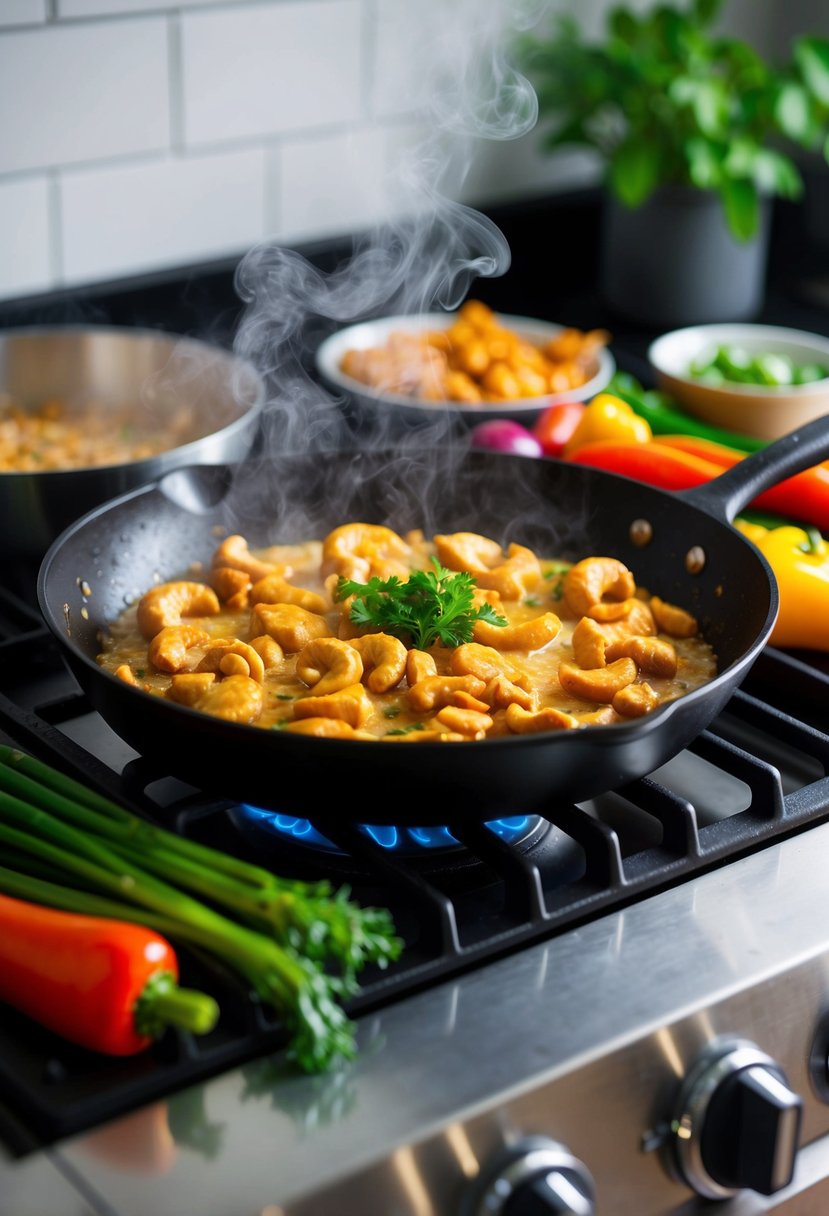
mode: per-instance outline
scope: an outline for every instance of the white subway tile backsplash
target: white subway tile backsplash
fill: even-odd
[[[69,172],[62,178],[64,281],[76,283],[150,271],[243,252],[263,236],[264,152],[254,149],[118,168]]]
[[[390,116],[402,114],[429,105],[433,83],[430,72],[435,63],[434,48],[440,43],[442,23],[433,5],[443,0],[421,0],[417,3],[404,3],[399,0],[377,0],[374,34],[374,57],[371,96],[372,113],[376,116]]]
[[[141,12],[153,12],[161,10],[173,11],[198,5],[242,2],[242,0],[56,0],[58,18],[65,18],[112,16]]]
[[[266,218],[270,221],[278,221],[279,235],[284,239],[308,239],[327,234],[360,230],[369,226],[384,215],[389,200],[387,177],[387,135],[383,130],[375,129],[329,137],[286,142],[279,150],[279,210]],[[273,232],[276,225],[271,222],[268,229]]]
[[[46,0],[0,0],[0,29],[9,26],[40,23],[46,21],[47,15],[47,7]]]
[[[436,206],[431,191],[478,206],[597,180],[597,170],[578,151],[545,158],[532,135],[507,142],[468,135],[477,97],[491,84],[486,55],[501,46],[492,21],[513,21],[512,0],[0,0],[0,299],[72,283],[78,284],[242,253],[265,236],[288,243],[340,235]],[[579,18],[598,30],[611,0],[581,0]],[[751,8],[750,0],[733,0],[740,11]],[[653,0],[631,0],[639,10]]]
[[[323,125],[352,123],[359,118],[361,89],[361,5],[358,0],[286,0],[280,3],[235,6],[227,9],[182,14],[182,46],[185,137],[189,145],[244,138],[261,137]]]
[[[0,184],[0,296],[11,297],[40,291],[50,286],[51,272],[48,196],[49,180],[44,176],[30,179],[23,178]]]
[[[169,138],[167,20],[161,17],[62,26],[51,25],[38,30],[3,33],[0,40],[0,172],[12,172],[166,148]]]

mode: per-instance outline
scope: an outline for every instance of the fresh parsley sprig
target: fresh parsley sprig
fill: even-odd
[[[446,647],[455,647],[471,641],[475,621],[482,620],[502,628],[509,623],[489,604],[474,605],[475,580],[469,572],[454,572],[444,568],[436,558],[431,557],[432,570],[414,571],[406,582],[393,575],[385,580],[373,576],[366,584],[340,577],[336,589],[336,599],[341,601],[354,595],[348,618],[356,625],[393,635],[419,649],[425,649],[437,642]]]

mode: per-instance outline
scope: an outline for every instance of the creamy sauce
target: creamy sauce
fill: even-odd
[[[366,688],[369,664],[360,677],[360,719],[356,725],[357,737],[415,741],[419,734],[428,739],[436,731],[452,739],[492,737],[516,732],[516,715],[521,718],[520,732],[544,728],[539,718],[531,724],[526,715],[553,708],[568,718],[552,728],[569,728],[624,721],[644,711],[614,708],[612,696],[579,695],[561,686],[561,663],[580,667],[574,655],[573,634],[582,616],[572,610],[566,593],[568,564],[538,556],[541,577],[519,598],[494,597],[497,611],[512,627],[536,621],[551,613],[561,621],[555,638],[536,649],[492,649],[501,659],[511,686],[522,690],[523,714],[507,706],[489,687],[473,692],[479,708],[471,707],[463,697],[420,711],[412,705],[413,670],[382,694]],[[256,591],[258,570],[246,577],[235,608],[221,602],[218,613],[180,617],[181,624],[204,630],[204,638],[188,648],[176,672],[162,671],[151,661],[150,641],[139,627],[139,604],[133,605],[113,623],[99,658],[100,665],[153,696],[167,697],[180,677],[213,667],[213,688],[226,677],[208,657],[219,639],[259,644],[263,636],[262,619],[251,608],[251,587]],[[345,642],[363,633],[348,620],[348,605],[331,598],[337,575],[324,560],[323,541],[253,551],[250,557],[281,570],[291,588],[311,591],[324,598],[326,610],[312,615],[323,620],[328,636]],[[294,729],[297,722],[296,706],[318,693],[298,673],[298,650],[283,646],[265,656],[259,712],[239,715],[222,707],[218,714],[267,729]],[[709,682],[716,674],[716,658],[710,646],[697,634],[677,637],[656,626],[648,636],[675,654],[675,671],[664,675],[637,662],[633,684],[647,684],[654,694],[648,710]],[[432,644],[425,653],[433,660],[434,675],[456,677],[458,659],[455,648]],[[411,569],[427,569],[436,545],[418,534],[404,538],[410,550],[406,560]],[[209,576],[202,570],[182,574],[182,579],[222,585],[214,570]],[[647,605],[651,598],[642,588],[636,588],[634,598]],[[471,717],[444,712],[447,708],[470,709]],[[337,720],[336,703],[325,712]],[[215,713],[207,702],[193,707]],[[235,658],[227,673],[241,670]],[[455,729],[459,717],[465,729]],[[316,733],[306,724],[303,733]]]

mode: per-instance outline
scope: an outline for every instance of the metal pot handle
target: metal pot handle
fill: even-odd
[[[749,455],[711,481],[687,490],[676,492],[676,497],[730,523],[743,508],[762,492],[781,481],[829,458],[829,415],[825,415],[784,436],[767,447]]]

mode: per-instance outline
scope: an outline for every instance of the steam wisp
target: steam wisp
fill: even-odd
[[[511,140],[528,132],[537,120],[537,100],[530,84],[509,62],[509,41],[518,28],[535,23],[546,3],[538,0],[518,6],[514,0],[425,0],[382,10],[413,23],[407,37],[419,97],[412,99],[418,135],[407,142],[386,185],[389,204],[382,220],[353,239],[351,256],[326,273],[294,250],[267,243],[251,249],[237,268],[236,289],[245,306],[234,349],[257,366],[268,384],[262,473],[270,484],[262,496],[271,517],[290,507],[290,498],[267,472],[268,459],[286,454],[323,454],[340,449],[381,449],[389,452],[389,478],[417,479],[423,504],[430,500],[432,484],[443,482],[468,447],[467,433],[450,411],[425,411],[416,425],[403,426],[395,408],[379,406],[369,420],[319,385],[313,366],[313,350],[328,332],[371,317],[453,310],[464,300],[475,278],[501,276],[511,264],[508,244],[497,226],[479,211],[458,201],[480,140]]]

